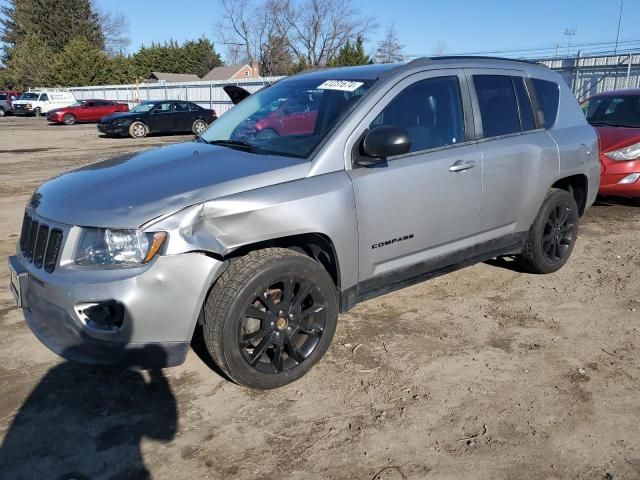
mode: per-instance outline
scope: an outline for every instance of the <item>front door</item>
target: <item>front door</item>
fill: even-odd
[[[172,131],[174,127],[175,118],[172,111],[172,106],[171,102],[164,102],[156,105],[153,109],[149,116],[148,123],[149,129],[151,133]]]
[[[469,135],[473,125],[465,76],[461,70],[453,69],[421,73],[408,77],[392,88],[367,116],[351,138],[360,138],[365,131],[382,125],[399,126],[408,132],[412,143],[409,154],[391,158],[384,164],[369,168],[354,166],[349,172],[353,182],[356,202],[359,234],[359,289],[375,288],[376,280],[387,274],[394,281],[402,281],[416,274],[415,269],[451,259],[454,253],[478,243],[482,195],[482,158],[477,145]]]

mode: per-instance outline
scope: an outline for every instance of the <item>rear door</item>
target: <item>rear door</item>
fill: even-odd
[[[545,185],[551,185],[558,172],[558,155],[557,146],[534,115],[532,87],[528,75],[521,71],[496,69],[466,69],[473,102],[476,133],[484,163],[481,228],[490,238],[519,237],[519,233],[528,231],[546,193]]]
[[[99,121],[103,117],[111,114],[113,110],[113,103],[108,101],[99,101],[101,100],[95,102],[91,120],[94,121]]]
[[[174,102],[173,105],[173,109],[175,120],[175,129],[178,131],[190,131],[192,128],[193,120],[195,116],[194,112],[190,111],[189,102]]]

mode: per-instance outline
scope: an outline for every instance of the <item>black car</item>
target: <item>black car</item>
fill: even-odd
[[[127,112],[112,115],[103,117],[98,125],[99,132],[111,136],[130,136],[134,138],[142,138],[151,133],[192,132],[197,135],[203,132],[217,117],[214,110],[203,108],[191,102],[181,101],[160,100],[144,102]]]

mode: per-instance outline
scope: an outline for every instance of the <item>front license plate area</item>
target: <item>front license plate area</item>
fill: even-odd
[[[15,301],[18,308],[25,308],[26,306],[24,300],[23,290],[22,286],[27,279],[29,275],[25,272],[21,273],[17,272],[13,265],[9,262],[10,285],[10,289]]]

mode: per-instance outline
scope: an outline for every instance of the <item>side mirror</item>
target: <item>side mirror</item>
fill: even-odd
[[[357,160],[358,165],[369,166],[384,162],[387,158],[408,153],[411,147],[411,140],[407,131],[399,127],[393,126],[380,126],[372,129],[367,133],[362,141],[360,151],[360,156]]]

